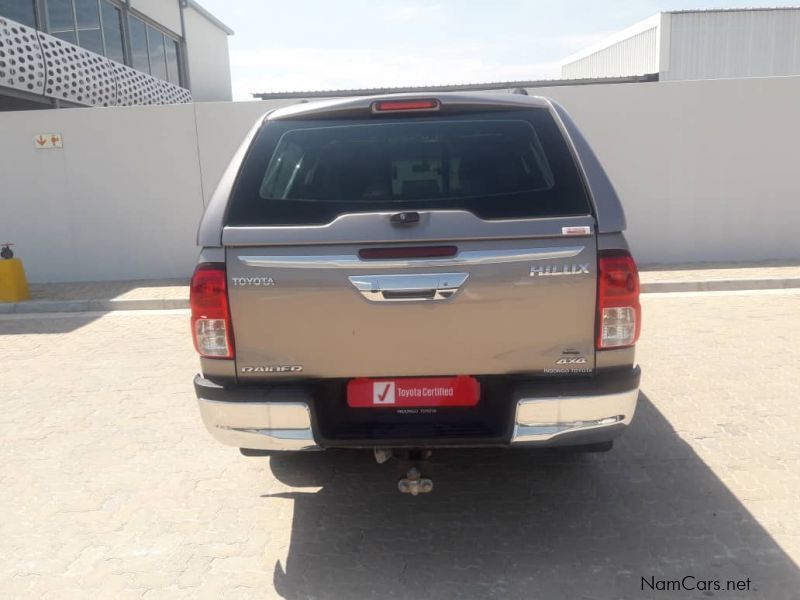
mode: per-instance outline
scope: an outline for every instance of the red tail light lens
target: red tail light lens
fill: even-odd
[[[598,350],[630,346],[636,343],[639,337],[641,326],[641,309],[639,299],[640,287],[637,267],[629,251],[600,251],[598,263],[598,305],[596,347]]]
[[[232,358],[234,354],[233,338],[227,292],[225,265],[221,263],[205,263],[197,266],[192,278],[190,290],[191,322],[193,337],[196,349],[201,356],[212,358]]]
[[[401,111],[432,111],[439,110],[440,104],[438,100],[434,99],[415,99],[413,100],[402,100],[380,101],[373,103],[371,107],[374,113],[380,112]]]

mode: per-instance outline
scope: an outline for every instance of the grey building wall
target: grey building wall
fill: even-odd
[[[669,54],[662,61],[660,76],[662,80],[679,80],[779,76],[795,75],[800,74],[800,9],[769,9],[765,10],[688,12],[669,14],[670,23],[668,33]]]
[[[562,64],[562,78],[591,78],[616,77],[658,73],[661,81],[800,75],[800,8],[682,11],[660,13],[566,59]]]
[[[659,73],[659,27],[656,21],[652,25],[604,48],[599,49],[573,61],[562,65],[561,76],[565,79],[575,79],[613,77]]]

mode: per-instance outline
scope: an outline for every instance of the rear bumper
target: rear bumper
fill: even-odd
[[[194,384],[202,418],[211,435],[221,443],[241,448],[276,451],[310,450],[328,447],[433,446],[531,446],[546,447],[604,442],[618,437],[631,422],[637,403],[640,375],[639,367],[597,375],[589,379],[573,381],[522,380],[514,383],[511,396],[512,407],[508,433],[496,438],[478,439],[438,438],[429,439],[409,438],[377,438],[369,440],[329,440],[322,435],[315,418],[315,394],[311,387],[303,385],[278,385],[258,387],[233,385],[222,386],[197,375]]]
[[[620,435],[632,420],[638,399],[638,388],[621,392],[594,396],[574,396],[535,398],[522,398],[517,403],[514,427],[511,443],[516,445],[551,446],[597,443],[610,440]]]
[[[263,389],[224,387],[196,375],[194,383],[203,423],[215,439],[224,444],[241,448],[283,451],[316,449],[317,445],[313,434],[311,412],[311,396],[302,388],[269,386]]]

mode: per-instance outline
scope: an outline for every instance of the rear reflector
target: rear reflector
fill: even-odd
[[[192,278],[190,290],[191,321],[192,333],[196,349],[201,356],[212,358],[232,358],[234,351],[231,322],[227,294],[225,265],[221,263],[204,263],[197,266]]]
[[[630,346],[638,340],[641,327],[641,309],[639,301],[639,280],[637,267],[629,251],[600,251],[598,263],[598,305],[596,346],[597,350]]]
[[[359,258],[366,260],[396,259],[401,258],[436,258],[451,257],[456,255],[458,250],[457,246],[418,246],[416,247],[376,248],[368,248],[359,250]]]
[[[440,104],[438,100],[434,99],[420,99],[416,100],[402,100],[380,101],[376,102],[371,105],[372,112],[409,111],[434,111],[439,110]]]

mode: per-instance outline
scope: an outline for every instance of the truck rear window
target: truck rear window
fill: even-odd
[[[586,194],[568,147],[548,111],[541,109],[404,119],[371,119],[367,121],[269,121],[257,135],[242,168],[229,209],[227,225],[316,225],[329,223],[341,214],[357,212],[450,209],[468,210],[483,219],[529,218],[588,214],[590,210]]]

